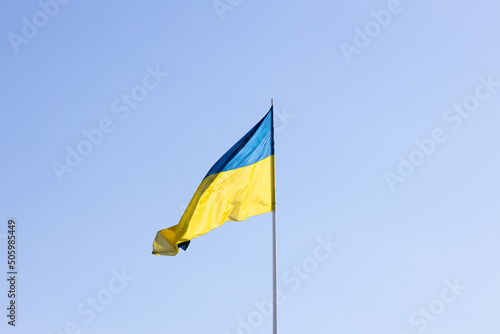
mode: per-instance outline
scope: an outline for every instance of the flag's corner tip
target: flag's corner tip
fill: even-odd
[[[174,256],[178,254],[178,252],[163,252],[159,251],[161,252],[155,251],[153,250],[151,254],[157,256]]]

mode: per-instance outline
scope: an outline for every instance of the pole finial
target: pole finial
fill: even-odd
[[[271,106],[273,106],[273,97],[271,100]]]

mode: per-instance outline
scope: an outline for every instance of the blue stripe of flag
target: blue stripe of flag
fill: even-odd
[[[272,136],[273,118],[273,109],[272,106],[270,110],[261,121],[257,124],[227,152],[220,158],[210,170],[205,177],[218,173],[244,167],[254,164],[274,154],[274,145]]]

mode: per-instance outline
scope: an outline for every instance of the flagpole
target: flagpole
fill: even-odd
[[[277,235],[276,212],[276,208],[272,212],[273,225],[272,223],[273,235],[273,294],[273,334],[277,334],[277,278]],[[274,205],[276,201],[275,196],[275,165],[273,162],[271,173],[272,200]],[[273,151],[274,149],[274,120],[273,99],[271,99],[272,119],[272,137]]]

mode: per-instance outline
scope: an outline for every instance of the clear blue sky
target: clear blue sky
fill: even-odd
[[[275,102],[277,133],[276,140],[279,252],[279,287],[284,297],[279,313],[280,333],[396,334],[497,332],[500,294],[498,256],[500,252],[500,162],[499,153],[500,89],[499,5],[491,1],[355,1],[219,1],[181,2],[69,1],[65,3],[8,0],[0,4],[2,76],[0,238],[2,333],[155,333],[255,334],[272,333],[271,318],[254,303],[265,305],[271,291],[271,214],[258,216],[241,223],[230,223],[193,241],[188,250],[175,257],[152,256],[151,246],[157,230],[177,224],[187,202],[210,167],[269,110],[271,97]],[[6,236],[8,217],[17,219],[19,258],[17,329],[7,325]],[[323,249],[319,241],[339,244],[337,249]],[[80,160],[67,150],[86,153]]]

